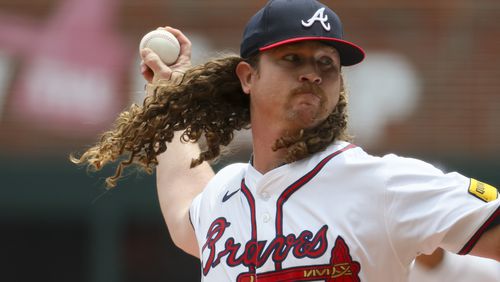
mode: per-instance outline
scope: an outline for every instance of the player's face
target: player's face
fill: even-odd
[[[275,123],[281,123],[283,128],[292,130],[313,127],[325,119],[334,109],[339,99],[341,84],[341,66],[338,52],[333,48],[317,41],[304,41],[304,42],[288,44],[266,51],[261,54],[257,72],[253,76],[249,87],[252,115],[261,115],[265,120]]]

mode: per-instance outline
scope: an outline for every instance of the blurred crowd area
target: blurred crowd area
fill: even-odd
[[[98,139],[99,134],[110,127],[117,114],[133,103],[142,103],[145,82],[139,74],[138,44],[142,36],[150,30],[167,25],[181,29],[193,41],[193,63],[198,64],[215,57],[238,52],[241,34],[246,21],[267,1],[197,0],[0,0],[0,177],[0,249],[0,268],[6,281],[27,281],[36,278],[41,281],[196,281],[199,275],[198,263],[173,247],[163,223],[157,202],[153,177],[134,173],[114,191],[105,191],[102,180],[108,171],[96,176],[72,165],[66,160],[69,152],[80,152]],[[373,154],[395,153],[423,158],[447,170],[457,170],[499,186],[500,120],[500,2],[496,0],[372,0],[368,1],[324,0],[343,19],[345,38],[363,47],[368,56],[361,65],[344,69],[349,92],[350,131],[357,143]],[[250,152],[249,131],[237,135],[236,145],[225,161],[248,160]]]
[[[0,153],[33,156],[60,154],[64,150],[74,150],[96,140],[96,135],[108,128],[118,113],[133,102],[141,102],[144,82],[138,72],[138,43],[143,34],[160,26],[168,25],[182,29],[194,43],[194,64],[227,53],[237,53],[242,30],[247,20],[266,1],[136,0],[42,0],[0,0]],[[339,13],[344,23],[345,37],[366,49],[368,58],[362,65],[345,69],[351,96],[351,131],[356,137],[356,143],[376,152],[396,151],[400,153],[489,158],[500,151],[500,80],[500,46],[500,29],[497,22],[500,17],[500,2],[493,0],[432,0],[416,1],[402,0],[346,1],[324,1]]]

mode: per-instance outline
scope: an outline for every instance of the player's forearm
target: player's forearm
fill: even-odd
[[[191,169],[189,167],[192,158],[198,156],[200,150],[197,144],[182,144],[179,140],[179,133],[177,133],[172,143],[167,144],[168,147],[166,152],[158,156],[159,164],[157,168],[157,182],[158,194],[161,208],[172,239],[177,246],[187,252],[196,256],[198,255],[198,248],[193,230],[189,220],[189,208],[194,197],[200,193],[214,174],[210,166],[206,163]]]

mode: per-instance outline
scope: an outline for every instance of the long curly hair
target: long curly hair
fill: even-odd
[[[108,163],[118,161],[114,174],[106,179],[107,186],[113,188],[127,166],[135,165],[151,174],[158,163],[157,156],[167,150],[168,144],[173,139],[175,131],[182,131],[181,140],[185,142],[197,142],[204,136],[206,147],[197,158],[192,160],[191,167],[195,167],[203,162],[217,159],[221,154],[221,148],[228,145],[233,139],[235,131],[250,128],[250,98],[243,91],[235,71],[238,64],[244,60],[238,56],[226,56],[189,69],[185,74],[180,84],[160,82],[146,98],[141,106],[134,104],[126,111],[119,114],[112,130],[103,133],[97,144],[85,151],[80,157],[70,156],[70,160],[76,164],[87,164],[91,170],[99,170]],[[296,136],[284,136],[276,141],[273,150],[287,149],[286,162],[292,162],[324,149],[336,139],[349,139],[346,132],[347,122],[346,108],[347,98],[343,86],[337,106],[327,119],[314,128],[301,130]],[[258,55],[245,61],[258,68]]]

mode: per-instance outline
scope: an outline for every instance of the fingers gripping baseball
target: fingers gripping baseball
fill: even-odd
[[[173,70],[166,65],[166,64],[161,61],[160,57],[149,48],[141,49],[142,64],[141,62],[141,72],[146,80],[150,83],[153,83],[159,80],[164,79],[169,80]]]
[[[159,55],[149,48],[140,49],[140,54],[142,59],[141,66],[141,73],[146,80],[150,83],[154,83],[160,80],[171,80],[174,73],[183,73],[191,67],[191,43],[189,40],[180,30],[169,27],[159,28],[167,31],[174,35],[179,42],[180,48],[179,56],[177,59],[172,65],[168,66],[162,61]]]
[[[180,46],[180,52],[179,57],[175,63],[171,66],[173,69],[177,69],[180,71],[185,70],[191,66],[191,55],[192,45],[190,41],[180,30],[169,27],[165,27],[164,29],[168,31],[174,35],[179,42]]]

